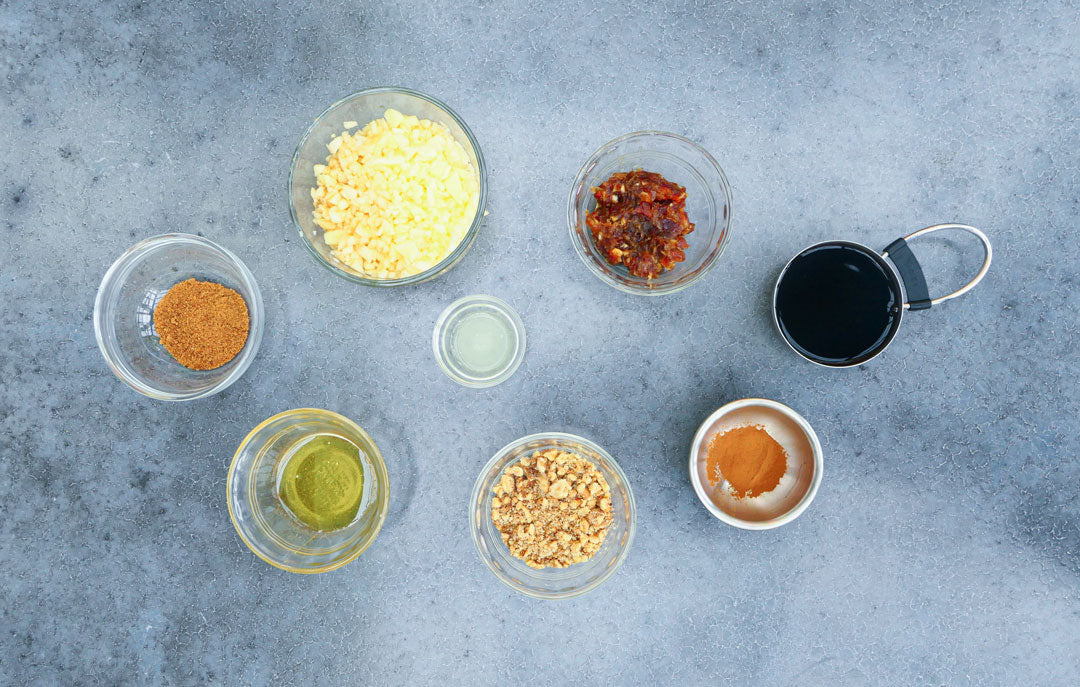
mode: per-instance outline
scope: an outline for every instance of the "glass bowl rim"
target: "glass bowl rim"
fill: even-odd
[[[636,502],[629,479],[616,460],[604,449],[593,441],[572,433],[551,431],[529,434],[507,444],[497,451],[481,469],[472,489],[469,504],[470,534],[479,557],[498,580],[508,587],[526,596],[547,600],[559,600],[577,597],[595,589],[608,580],[625,562],[635,538],[637,517]],[[481,526],[476,507],[483,485],[485,476],[511,451],[527,443],[535,441],[549,441],[557,439],[580,444],[604,457],[625,488],[627,508],[629,514],[626,541],[610,566],[602,574],[585,586],[569,592],[541,592],[510,580],[496,568],[481,547]]]
[[[819,438],[808,421],[794,409],[780,402],[758,397],[747,397],[725,403],[707,416],[699,426],[693,438],[689,452],[688,469],[692,487],[698,499],[710,514],[729,525],[745,530],[770,530],[789,523],[799,517],[809,506],[816,496],[823,477],[823,451]],[[699,455],[698,448],[707,431],[725,416],[736,410],[753,405],[772,409],[788,417],[802,430],[811,446],[814,469],[814,474],[806,492],[800,500],[787,511],[769,520],[757,521],[745,520],[732,515],[716,506],[705,493],[698,470]]]
[[[524,323],[516,310],[505,301],[497,297],[486,294],[473,294],[456,299],[442,311],[436,321],[432,335],[432,346],[436,361],[442,371],[453,381],[463,386],[473,388],[486,388],[498,385],[512,377],[517,371],[525,357],[527,341]],[[496,375],[488,379],[476,381],[460,376],[446,363],[441,350],[442,331],[451,315],[465,305],[475,304],[489,304],[507,317],[519,340],[519,344],[510,363]]]
[[[731,235],[732,215],[732,195],[730,181],[714,157],[704,147],[681,135],[659,130],[640,130],[621,135],[600,146],[584,163],[575,178],[569,192],[567,212],[568,228],[575,251],[580,259],[593,274],[609,285],[625,293],[644,296],[661,296],[673,294],[688,288],[697,282],[709,272],[725,251]],[[613,279],[592,257],[582,244],[577,231],[576,199],[579,187],[583,186],[587,174],[604,154],[619,144],[635,138],[667,138],[690,147],[703,156],[707,162],[720,176],[728,209],[728,227],[715,254],[706,262],[698,267],[695,274],[682,283],[659,289],[628,285]]]
[[[378,86],[358,90],[339,99],[324,109],[307,128],[299,140],[292,156],[288,178],[288,201],[291,218],[307,249],[320,265],[337,275],[354,283],[375,287],[388,287],[403,286],[423,282],[438,275],[461,259],[470,247],[478,232],[486,210],[487,188],[487,169],[482,150],[473,132],[459,115],[444,102],[434,97],[416,90],[397,86]],[[293,182],[298,166],[301,151],[315,129],[332,111],[351,100],[364,96],[384,93],[398,93],[420,98],[443,110],[463,131],[477,159],[479,182],[479,196],[474,217],[469,229],[457,246],[440,261],[428,269],[414,275],[390,279],[373,279],[352,274],[341,269],[331,263],[317,251],[301,225],[293,199]]]
[[[390,485],[388,471],[380,449],[372,437],[361,427],[349,418],[330,410],[308,407],[282,411],[262,421],[246,434],[235,451],[226,478],[226,502],[230,518],[239,537],[252,553],[271,566],[289,572],[301,574],[315,574],[332,571],[342,567],[355,560],[374,543],[384,524],[389,510]],[[373,530],[367,541],[340,560],[314,568],[297,568],[268,558],[255,548],[239,526],[233,506],[233,494],[232,485],[237,463],[243,450],[257,433],[270,424],[281,419],[302,414],[314,414],[348,426],[351,430],[355,431],[370,445],[373,455],[369,455],[378,477],[385,486],[376,496],[377,515]]]
[[[207,238],[192,234],[175,232],[152,236],[139,241],[124,251],[110,266],[102,278],[95,297],[93,323],[96,341],[100,352],[114,375],[134,390],[153,399],[172,402],[196,400],[222,391],[233,383],[245,373],[258,351],[263,333],[264,309],[261,293],[254,275],[242,260],[230,250]],[[191,393],[176,393],[164,391],[144,383],[125,372],[109,352],[105,341],[103,319],[104,315],[106,286],[111,285],[121,270],[127,267],[148,250],[159,245],[180,244],[184,243],[201,245],[222,253],[241,275],[241,280],[253,296],[249,304],[249,337],[253,337],[250,348],[245,344],[246,353],[243,349],[238,355],[243,357],[231,372],[213,385],[202,391]]]

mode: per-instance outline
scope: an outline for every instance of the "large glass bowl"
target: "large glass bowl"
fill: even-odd
[[[373,440],[363,429],[347,418],[326,410],[303,408],[283,412],[268,419],[253,429],[242,442],[235,453],[227,478],[227,500],[230,516],[241,539],[259,558],[276,567],[295,573],[319,573],[336,569],[356,559],[375,539],[385,520],[389,503],[389,479],[381,453]],[[278,495],[278,479],[284,464],[292,455],[299,442],[314,434],[333,434],[346,439],[360,448],[364,475],[363,495],[357,518],[345,528],[328,532],[316,531],[303,525],[285,509]]]
[[[487,169],[479,144],[464,121],[444,103],[430,96],[406,88],[380,87],[359,91],[336,102],[317,117],[301,138],[293,156],[289,176],[289,204],[291,216],[306,246],[318,262],[332,272],[354,282],[371,286],[389,287],[413,284],[431,279],[447,271],[460,261],[473,243],[485,212],[487,189]],[[315,164],[324,164],[327,156],[327,144],[344,130],[344,122],[357,122],[361,127],[382,116],[388,108],[445,125],[456,140],[461,144],[478,176],[479,195],[475,215],[465,237],[445,258],[427,270],[407,277],[384,279],[373,278],[339,261],[323,239],[324,232],[314,221],[311,191],[317,184],[313,169]]]
[[[663,295],[685,289],[704,276],[723,252],[730,237],[731,209],[731,190],[725,175],[713,157],[704,149],[686,138],[670,133],[655,131],[642,131],[624,135],[606,144],[590,157],[579,172],[571,189],[568,205],[568,224],[572,242],[583,263],[601,280],[624,292],[641,295]],[[686,259],[653,279],[632,276],[624,265],[611,265],[596,247],[585,217],[597,206],[591,189],[601,185],[615,172],[629,172],[637,169],[657,173],[687,189],[686,212],[695,229],[687,237]]]
[[[187,234],[167,234],[149,238],[136,244],[119,257],[105,274],[96,297],[93,319],[97,343],[109,367],[121,380],[140,393],[159,400],[182,401],[205,397],[225,389],[243,374],[254,358],[261,342],[264,319],[262,298],[252,273],[233,253],[205,238]],[[155,306],[172,286],[189,278],[219,283],[238,292],[244,299],[249,313],[249,331],[244,347],[230,362],[212,370],[192,370],[178,363],[160,343],[153,318]]]
[[[549,432],[526,436],[504,447],[483,468],[474,486],[469,504],[471,533],[480,557],[500,581],[519,592],[529,596],[546,599],[562,599],[577,596],[596,588],[610,577],[626,558],[636,531],[636,505],[627,477],[612,457],[598,445],[584,438],[565,433]],[[491,510],[492,490],[507,467],[524,457],[547,449],[558,449],[575,453],[593,463],[604,476],[610,488],[614,520],[599,550],[590,560],[563,568],[533,569],[511,554],[492,521]]]

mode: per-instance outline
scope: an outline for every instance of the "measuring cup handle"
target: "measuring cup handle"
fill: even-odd
[[[903,307],[913,310],[925,309],[962,295],[974,288],[986,274],[992,261],[992,246],[987,236],[981,230],[968,225],[947,223],[926,227],[895,241],[886,248],[882,255],[890,258],[900,271],[904,281],[909,300]],[[941,297],[930,299],[929,294],[921,268],[907,245],[907,241],[925,234],[948,229],[956,229],[966,231],[976,236],[982,243],[984,250],[984,262],[975,277],[964,286],[953,292]]]

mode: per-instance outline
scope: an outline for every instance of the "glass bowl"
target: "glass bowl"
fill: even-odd
[[[334,103],[317,117],[301,138],[293,156],[289,176],[289,204],[291,216],[308,249],[318,262],[332,272],[354,282],[371,286],[391,287],[419,283],[433,278],[447,271],[460,261],[473,243],[484,215],[487,192],[486,165],[479,144],[464,121],[444,103],[430,96],[405,88],[379,87],[359,91]],[[464,149],[479,178],[479,195],[476,211],[469,229],[460,243],[441,261],[425,271],[406,277],[387,279],[372,278],[338,260],[323,239],[323,230],[314,222],[311,189],[317,185],[313,167],[317,164],[324,164],[327,156],[327,144],[344,130],[344,121],[355,121],[361,126],[382,116],[388,108],[445,125]]]
[[[497,452],[482,470],[474,486],[470,500],[470,528],[475,545],[481,558],[500,581],[522,594],[543,599],[562,599],[577,596],[596,588],[610,577],[626,558],[636,531],[636,505],[627,477],[615,461],[603,448],[584,438],[565,433],[550,432],[530,435],[513,442]],[[599,551],[588,561],[563,568],[534,569],[512,555],[492,522],[491,511],[492,490],[508,466],[527,455],[553,448],[573,452],[592,462],[604,476],[610,487],[614,520]]]
[[[474,388],[483,388],[497,385],[510,378],[516,371],[525,357],[526,335],[524,324],[515,310],[503,300],[488,295],[471,295],[454,301],[440,314],[433,331],[433,350],[437,362],[445,374],[458,384]],[[468,356],[470,346],[491,345],[490,338],[505,339],[505,353],[500,360],[491,365],[479,366]],[[483,318],[500,330],[486,332],[488,341],[482,342],[471,341],[472,337],[468,331],[468,321],[474,318]]]
[[[243,374],[254,358],[261,342],[264,319],[262,298],[252,273],[233,253],[205,238],[187,234],[166,234],[146,239],[131,247],[114,262],[103,278],[96,296],[93,319],[97,343],[108,365],[121,380],[140,393],[159,400],[182,401],[205,397],[225,389]],[[238,292],[244,299],[249,313],[249,332],[244,347],[230,362],[212,370],[192,370],[178,363],[160,343],[153,321],[154,308],[172,285],[190,278],[219,283]]]
[[[670,133],[655,131],[642,131],[624,135],[605,144],[588,159],[578,174],[571,189],[568,205],[568,224],[572,243],[583,262],[601,280],[624,292],[641,295],[662,295],[676,292],[686,288],[704,276],[723,252],[730,237],[731,207],[731,190],[725,174],[711,155],[701,147],[686,138]],[[636,169],[657,173],[687,189],[686,212],[695,229],[687,237],[686,259],[653,279],[632,276],[624,265],[610,265],[595,245],[585,217],[597,206],[591,189],[601,185],[615,172],[631,172]]]
[[[383,458],[373,439],[361,428],[349,419],[327,410],[303,408],[283,412],[262,422],[247,435],[236,451],[227,478],[227,501],[230,517],[241,539],[259,558],[276,567],[295,573],[319,573],[336,569],[356,559],[376,538],[385,520],[389,503],[389,479]],[[313,434],[335,434],[346,439],[361,449],[364,477],[363,495],[357,518],[345,528],[328,532],[320,532],[303,525],[285,509],[278,495],[278,481],[281,469],[301,442]]]

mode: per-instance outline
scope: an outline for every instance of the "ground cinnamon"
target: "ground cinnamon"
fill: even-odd
[[[754,497],[776,488],[786,471],[787,465],[787,455],[783,448],[763,427],[747,425],[733,428],[714,436],[708,447],[706,466],[709,479],[716,484],[726,479],[735,497]]]
[[[243,297],[234,290],[217,283],[189,279],[172,286],[154,309],[154,325],[163,346],[181,364],[191,369],[206,370],[217,368],[233,359],[243,348],[249,332],[249,313]]]

